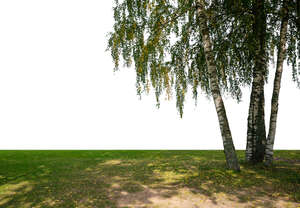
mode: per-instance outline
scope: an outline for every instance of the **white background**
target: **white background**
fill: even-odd
[[[213,102],[208,100],[203,96],[199,98],[198,106],[194,107],[194,101],[189,99],[186,105],[183,119],[179,118],[174,101],[168,102],[162,98],[161,108],[157,111],[153,96],[146,96],[140,101],[136,95],[135,86],[135,74],[132,68],[123,68],[120,72],[114,73],[112,61],[109,52],[105,52],[107,44],[107,33],[112,30],[113,21],[112,12],[112,1],[108,0],[1,0],[0,5],[0,142],[0,149],[222,149],[222,142]],[[280,104],[275,149],[300,149],[300,107],[300,92],[291,81],[290,69],[285,67],[280,98]],[[226,106],[235,145],[237,149],[245,149],[247,114],[249,102],[249,89],[244,92],[243,102],[239,104],[230,99],[225,99]],[[273,77],[266,88],[266,122],[268,126]],[[274,74],[273,68],[270,74]]]

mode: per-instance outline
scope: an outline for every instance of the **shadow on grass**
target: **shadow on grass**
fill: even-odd
[[[257,206],[268,207],[288,206],[295,207],[300,201],[300,166],[297,165],[297,161],[300,157],[300,152],[290,150],[291,156],[286,152],[280,152],[276,153],[282,158],[288,159],[289,161],[276,160],[274,166],[267,168],[261,165],[251,166],[241,162],[241,173],[226,170],[223,152],[219,151],[0,151],[0,207],[87,207],[155,207],[173,207],[177,205],[183,207],[190,207],[199,205],[243,207]],[[239,158],[243,158],[243,151],[238,151]]]

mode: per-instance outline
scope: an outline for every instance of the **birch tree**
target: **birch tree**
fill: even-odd
[[[238,42],[237,39],[245,46],[240,48],[241,53],[247,54],[247,51],[254,56],[243,56],[249,63],[247,69],[251,74],[251,92],[249,109],[248,114],[247,142],[245,158],[247,162],[255,163],[262,162],[265,157],[267,164],[272,157],[276,126],[278,106],[278,99],[280,86],[281,74],[284,58],[284,49],[286,50],[288,63],[292,67],[293,80],[299,84],[299,21],[300,0],[288,0],[283,4],[281,0],[263,1],[265,0],[241,1],[228,0],[224,2],[227,7],[223,8],[233,15],[240,24],[232,24],[233,30],[239,38],[236,38],[233,42],[233,46]],[[271,59],[274,59],[274,50],[278,48],[277,61],[277,71],[275,76],[269,132],[268,139],[266,139],[266,131],[264,113],[265,100],[264,97],[264,85],[268,78],[269,71],[268,66]],[[250,35],[243,35],[239,29],[241,25],[250,27],[247,31]],[[234,10],[245,11],[250,11],[241,15],[236,15]],[[283,15],[285,10],[290,10],[289,15]],[[245,22],[247,14],[249,17],[249,21]],[[284,41],[287,43],[286,49],[284,47]],[[282,31],[279,35],[277,31]],[[243,70],[240,66],[239,70]]]
[[[273,149],[275,137],[278,109],[278,103],[279,95],[281,84],[281,80],[283,69],[283,64],[285,59],[286,51],[286,41],[288,22],[288,10],[287,1],[285,0],[283,1],[282,12],[282,17],[280,33],[280,38],[277,56],[276,74],[275,75],[273,87],[273,91],[271,105],[271,110],[269,126],[269,131],[267,140],[266,151],[266,157],[265,159],[267,164],[269,165],[272,163],[273,157]]]
[[[206,61],[206,63],[208,70],[209,78],[209,82],[211,87],[211,91],[213,98],[218,117],[221,132],[223,141],[225,156],[226,156],[227,166],[231,169],[236,170],[240,170],[232,139],[231,131],[230,130],[225,108],[219,87],[218,81],[218,77],[216,67],[214,61],[214,55],[212,51],[211,40],[209,30],[207,24],[207,19],[208,21],[207,15],[205,11],[205,7],[204,0],[197,0],[197,17],[199,18],[200,26],[200,32],[202,39]]]
[[[136,82],[137,94],[140,96],[145,93],[149,93],[151,87],[155,91],[157,106],[159,106],[161,94],[165,94],[169,98],[175,93],[177,109],[182,117],[184,105],[185,97],[189,86],[192,90],[194,99],[197,100],[198,90],[201,89],[209,95],[212,95],[217,113],[223,142],[225,155],[228,168],[235,170],[239,170],[239,166],[231,134],[224,104],[222,98],[220,89],[227,91],[233,96],[239,98],[241,93],[238,82],[240,75],[240,71],[234,72],[230,70],[226,70],[230,64],[226,63],[221,64],[220,54],[225,54],[222,52],[219,53],[215,50],[219,47],[214,47],[213,42],[215,36],[210,33],[214,31],[214,25],[212,19],[216,20],[213,3],[202,0],[179,0],[175,1],[165,0],[125,0],[121,2],[115,0],[114,15],[115,22],[113,31],[110,35],[108,48],[111,52],[112,57],[115,64],[115,70],[118,70],[121,58],[125,66],[130,66],[133,62],[136,73]]]
[[[254,163],[262,162],[264,158],[266,135],[265,125],[264,110],[265,103],[264,94],[264,88],[265,78],[267,70],[267,65],[266,36],[267,25],[266,24],[267,19],[265,8],[265,0],[254,0],[252,8],[253,16],[254,14],[253,31],[254,63],[253,77],[251,94],[250,99],[250,103],[248,117],[247,139],[246,154],[246,161]]]
[[[292,61],[293,76],[294,80],[299,82],[297,69],[295,64],[299,56],[299,1],[296,2],[285,0],[279,1],[280,5],[279,19],[281,19],[280,28],[279,42],[277,44],[277,59],[276,70],[274,80],[272,97],[271,104],[271,109],[269,127],[269,131],[267,139],[265,162],[267,165],[271,165],[273,161],[273,150],[275,138],[277,122],[279,103],[279,96],[281,85],[281,80],[283,71],[283,67],[287,52],[287,37],[289,34],[289,60]],[[295,39],[298,41],[298,56],[295,50],[297,47]],[[288,32],[289,21],[290,23],[290,29]]]

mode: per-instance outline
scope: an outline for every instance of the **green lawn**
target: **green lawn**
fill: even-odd
[[[223,151],[0,151],[0,207],[10,208],[43,207],[62,207],[66,208],[79,207],[190,207],[300,207],[300,151],[275,151],[275,166],[267,168],[262,165],[252,166],[243,163],[244,151],[238,151],[238,155],[241,162],[241,172],[226,171]]]

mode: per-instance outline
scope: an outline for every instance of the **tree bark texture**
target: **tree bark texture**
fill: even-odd
[[[296,7],[297,12],[296,10],[297,16],[297,21],[296,19],[297,23],[296,22],[297,26],[298,32],[300,32],[299,29],[300,31],[300,0],[296,0],[297,1],[296,4],[297,9]]]
[[[240,168],[235,150],[229,125],[224,104],[222,98],[220,91],[219,86],[216,67],[214,61],[209,30],[207,24],[207,17],[205,11],[204,0],[197,0],[197,13],[200,25],[200,30],[206,59],[206,63],[208,68],[210,85],[213,98],[217,114],[222,137],[223,141],[225,157],[226,157],[227,167],[230,169],[239,171]]]
[[[286,53],[287,32],[288,22],[288,8],[286,0],[283,1],[282,15],[283,13],[281,24],[280,36],[280,40],[278,48],[277,60],[276,71],[274,81],[272,98],[271,105],[271,110],[270,119],[269,130],[266,147],[265,163],[268,165],[271,165],[273,161],[273,149],[276,131],[277,118],[278,112],[279,100],[279,96],[281,84],[281,80],[283,69],[283,64],[285,59]]]
[[[255,51],[254,54],[254,65],[252,87],[249,110],[248,119],[247,139],[246,154],[246,161],[251,163],[255,163],[262,162],[264,158],[265,150],[266,137],[264,109],[265,102],[264,97],[264,90],[265,74],[267,69],[266,50],[266,15],[264,6],[265,2],[264,0],[255,0],[253,8],[254,17],[253,34],[253,39]]]

